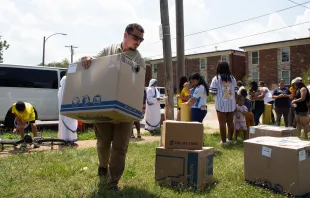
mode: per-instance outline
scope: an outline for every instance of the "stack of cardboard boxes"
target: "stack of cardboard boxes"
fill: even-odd
[[[297,129],[296,129],[292,127],[286,127],[267,125],[259,125],[257,126],[251,126],[249,130],[249,138],[261,137],[262,136],[281,137],[286,137],[295,136],[297,133]]]
[[[310,143],[307,141],[303,141],[296,137],[288,137],[284,138],[264,136],[265,137],[258,137],[244,141],[244,170],[245,180],[272,189],[281,193],[285,192],[297,196],[302,196],[310,192]]]
[[[297,131],[295,128],[289,127],[283,127],[267,125],[260,125],[256,126],[252,126],[249,131],[250,139],[245,141],[244,142],[244,170],[245,180],[249,182],[254,183],[257,185],[266,187],[281,193],[285,192],[297,196],[302,196],[310,192],[310,143],[306,141],[303,141],[296,137]]]
[[[202,189],[208,184],[211,184],[213,180],[213,165],[214,149],[210,147],[203,147],[203,138],[204,128],[202,123],[194,122],[181,122],[169,120],[163,123],[161,138],[161,147],[156,148],[155,177],[156,181],[162,184],[166,184],[179,187],[190,187],[197,190]]]

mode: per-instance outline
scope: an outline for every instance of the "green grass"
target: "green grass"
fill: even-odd
[[[88,132],[80,133],[78,133],[78,140],[89,140],[96,139],[96,138],[95,134],[93,130],[89,130]],[[19,139],[20,137],[21,136],[17,133],[6,132],[1,135],[0,134],[0,139]],[[47,130],[46,130],[42,132],[42,136],[44,137],[48,137],[57,138],[57,131]],[[30,134],[32,135],[31,131]]]
[[[271,192],[260,188],[249,185],[244,182],[243,163],[243,150],[242,145],[225,148],[219,146],[220,137],[219,134],[205,135],[205,145],[215,147],[216,153],[214,160],[214,175],[215,183],[202,192],[195,192],[186,190],[180,191],[158,186],[154,180],[155,147],[159,146],[157,142],[143,144],[131,143],[128,152],[125,171],[120,183],[122,191],[116,194],[98,187],[99,179],[96,175],[97,171],[97,156],[95,148],[78,150],[70,149],[62,151],[51,151],[39,152],[28,155],[17,155],[0,158],[0,197],[21,197],[25,198],[32,197],[124,197],[144,197],[180,197],[184,198],[201,197],[282,197]]]

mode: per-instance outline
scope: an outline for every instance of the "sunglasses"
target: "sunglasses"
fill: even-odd
[[[135,41],[138,41],[143,42],[144,40],[145,39],[131,33],[127,33],[132,36]]]

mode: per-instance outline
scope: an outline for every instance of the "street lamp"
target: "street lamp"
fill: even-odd
[[[51,35],[46,38],[44,35],[43,44],[43,53],[42,64],[44,67],[45,63],[45,44],[47,40],[51,37],[55,35],[61,35],[65,36],[68,34],[62,33],[55,33]]]

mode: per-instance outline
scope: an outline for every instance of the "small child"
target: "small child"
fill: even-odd
[[[245,117],[248,111],[248,108],[244,105],[245,99],[242,95],[239,95],[237,99],[237,104],[234,116],[235,132],[235,144],[237,144],[237,140],[239,132],[240,131],[244,132],[243,133],[244,140],[248,139],[248,136],[246,123],[246,119]]]
[[[255,125],[254,120],[254,114],[252,112],[252,104],[251,100],[250,100],[247,98],[248,94],[247,96],[247,91],[244,89],[242,89],[240,95],[243,96],[245,98],[244,105],[247,107],[248,111],[245,117],[246,117],[247,134],[249,134],[249,128],[250,126],[254,126]]]

